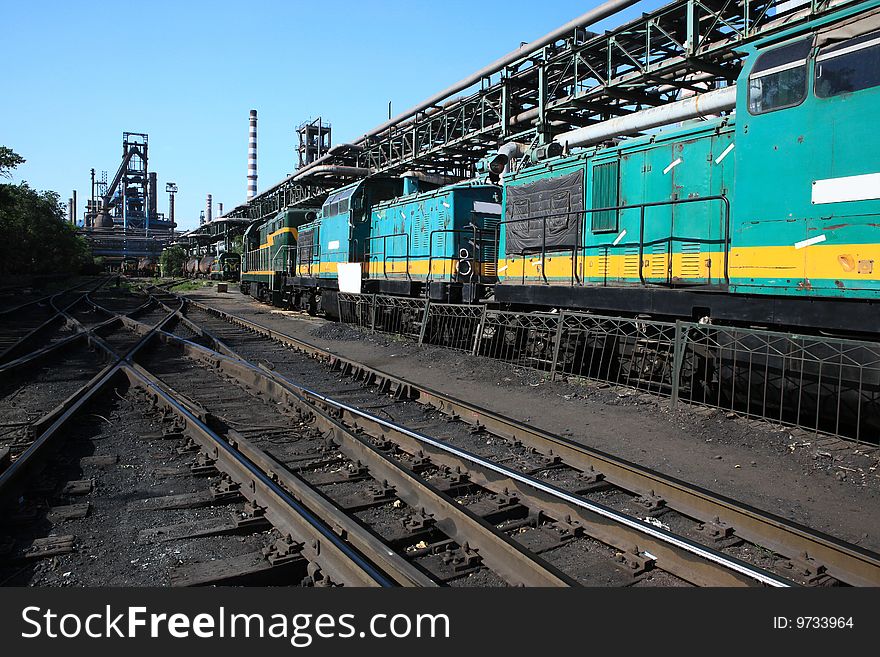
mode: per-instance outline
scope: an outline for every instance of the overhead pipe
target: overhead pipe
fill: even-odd
[[[736,86],[731,86],[698,95],[668,104],[643,110],[557,135],[553,140],[564,148],[594,145],[611,138],[630,135],[654,128],[685,120],[703,117],[734,109],[736,102]]]
[[[422,111],[435,105],[450,96],[476,84],[483,78],[496,72],[508,65],[517,61],[543,47],[567,36],[578,28],[584,28],[611,16],[636,4],[640,0],[608,0],[608,1],[576,18],[559,28],[500,58],[492,63],[399,115],[365,134],[362,141],[378,135],[390,127]]]
[[[445,100],[444,106],[454,103],[456,99],[447,98],[479,82],[482,78],[495,72],[507,65],[515,62],[535,51],[568,35],[578,28],[584,28],[611,16],[636,4],[640,0],[609,0],[601,5],[585,13],[546,35],[508,54],[419,104],[413,107],[362,136],[357,143],[341,144],[333,147],[324,155],[272,187],[267,192],[287,182],[298,180],[313,173],[316,167],[323,165],[342,149],[359,151],[363,150],[363,144],[392,126],[423,111],[439,111],[435,106]],[[248,201],[252,198],[249,188]],[[256,196],[256,188],[252,191]],[[593,33],[587,33],[588,38]]]
[[[372,174],[373,170],[366,167],[358,167],[338,165],[321,165],[316,167],[312,167],[308,172],[298,172],[291,177],[292,180],[296,180],[306,175],[319,175],[324,174],[354,177],[364,177]]]

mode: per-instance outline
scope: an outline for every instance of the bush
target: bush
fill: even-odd
[[[160,257],[160,264],[162,275],[168,277],[179,276],[183,274],[183,269],[187,259],[186,251],[180,245],[177,245],[164,249]]]

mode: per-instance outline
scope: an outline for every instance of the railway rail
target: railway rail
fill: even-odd
[[[433,465],[465,472],[472,484],[483,486],[499,497],[512,497],[550,518],[576,518],[578,533],[585,527],[623,552],[636,570],[645,566],[645,554],[667,565],[673,544],[682,563],[668,568],[694,581],[693,564],[686,561],[696,555],[739,573],[766,584],[790,583],[867,585],[878,582],[878,555],[758,510],[529,427],[454,398],[345,359],[251,321],[197,304],[187,304],[200,315],[198,323],[215,345],[222,344],[227,355],[212,354],[203,347],[189,343],[184,349],[193,358],[214,359],[214,367],[226,368],[240,380],[253,380],[252,385],[266,386],[265,394],[293,394],[342,420],[351,430],[396,443],[396,448],[415,456],[423,468],[431,461]],[[373,402],[348,403],[295,382],[310,359],[320,358],[335,371],[350,375],[359,384],[338,392],[351,395],[363,382],[373,389]],[[304,353],[295,377],[287,377],[279,371],[291,367],[291,356],[265,349],[263,357],[276,365],[261,364],[259,374],[234,364],[233,348],[247,351],[257,334]],[[375,392],[390,393],[401,402],[393,410],[398,414],[408,400],[418,401],[422,410],[437,411],[426,418],[410,415],[409,423],[382,418],[363,409],[375,403]],[[593,493],[607,498],[636,516],[625,539],[611,537],[599,526],[620,511],[587,499]],[[412,430],[426,421],[444,434],[443,421],[462,420],[468,435],[477,436],[464,450],[433,438],[430,428]],[[481,443],[496,441],[520,451],[518,467],[498,464],[497,448],[481,449]],[[755,545],[760,553],[770,551],[778,557],[755,560]],[[685,538],[667,536],[668,526],[676,527]],[[754,561],[761,563],[767,572],[755,576]],[[205,321],[207,312],[224,323]],[[386,418],[392,415],[387,404],[380,410]],[[228,328],[232,323],[246,330],[236,333]],[[719,583],[707,574],[701,583]],[[752,561],[752,566],[732,563],[737,560]],[[721,545],[722,556],[710,553]]]
[[[94,310],[105,312],[110,318],[89,328],[71,314],[64,314],[108,360],[103,369],[57,407],[41,418],[40,425],[48,425],[17,458],[5,464],[0,477],[0,495],[12,510],[6,517],[11,520],[21,516],[21,502],[30,500],[33,481],[45,471],[53,453],[64,447],[60,429],[70,427],[72,418],[122,377],[144,390],[154,406],[168,410],[173,419],[185,423],[188,437],[199,439],[216,452],[218,468],[222,463],[226,477],[234,476],[239,483],[222,477],[212,494],[201,502],[228,497],[245,497],[250,504],[248,518],[234,518],[231,529],[240,531],[255,523],[271,522],[280,533],[277,544],[266,546],[265,560],[272,569],[295,566],[301,571],[299,580],[315,584],[339,583],[386,586],[394,583],[322,524],[266,474],[255,467],[239,452],[191,414],[187,402],[177,397],[133,361],[134,354],[152,340],[158,328],[179,318],[179,308],[160,308],[155,292],[149,304],[142,304],[128,313],[105,309],[93,300],[86,298]],[[72,549],[75,537],[50,534],[15,552],[15,541],[2,541],[7,553],[13,551],[13,560],[26,561],[65,554]],[[81,509],[84,505],[64,505],[65,511],[59,512],[57,507],[48,509],[45,516],[82,517],[69,511],[74,507]],[[219,577],[202,572],[183,580],[190,583],[215,583]],[[160,437],[164,440],[184,437],[173,427]],[[126,329],[113,334],[98,335],[109,326]],[[74,483],[86,494],[92,489],[80,481]],[[243,572],[254,570],[253,564],[237,564]],[[70,486],[63,485],[56,497],[66,495]],[[181,503],[161,501],[155,508]],[[195,464],[194,470],[214,472],[215,468],[200,468]],[[224,533],[215,528],[201,533]],[[210,566],[216,573],[219,564],[211,562]],[[154,500],[146,499],[148,509]],[[136,327],[146,327],[139,331],[131,331]],[[184,447],[181,454],[192,451]],[[267,569],[265,563],[256,570]]]
[[[95,288],[69,303],[63,297],[51,306],[72,334],[44,344],[0,366],[0,376],[25,386],[58,360],[90,365],[66,382],[64,401],[24,426],[26,438],[0,465],[0,499],[13,506],[32,496],[22,494],[68,444],[58,438],[89,416],[84,410],[106,401],[113,392],[148,424],[161,423],[161,435],[142,437],[151,448],[143,458],[162,455],[174,464],[158,468],[209,479],[209,492],[190,482],[188,493],[137,498],[132,504],[141,511],[210,506],[211,512],[140,530],[139,541],[159,543],[236,535],[251,551],[223,553],[220,569],[197,563],[174,568],[171,584],[286,582],[319,585],[376,586],[532,586],[877,585],[880,581],[880,555],[493,413],[469,403],[354,362],[252,321],[152,287],[144,297],[123,298]],[[74,541],[60,544],[48,536],[28,553],[33,560],[74,549]],[[70,504],[52,512],[65,518],[83,505]]]

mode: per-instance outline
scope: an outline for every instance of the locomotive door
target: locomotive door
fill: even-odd
[[[643,273],[647,282],[670,285],[690,285],[722,282],[726,256],[725,223],[725,205],[720,200],[699,200],[725,193],[724,167],[728,152],[724,152],[732,142],[732,132],[674,143],[670,149],[663,149],[669,159],[660,171],[667,180],[667,195],[670,205],[646,209],[646,236],[643,260]],[[734,158],[730,158],[728,166],[732,166]]]

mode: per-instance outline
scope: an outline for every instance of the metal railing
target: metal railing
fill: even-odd
[[[411,279],[410,272],[410,237],[408,233],[396,233],[369,237],[366,239],[366,251],[364,255],[364,261],[369,269],[373,262],[378,262],[381,255],[382,271],[382,276],[387,279],[388,277],[387,266],[389,261],[405,260],[406,266],[405,272],[403,272],[407,279]],[[387,240],[402,237],[406,238],[406,248],[404,254],[388,254],[387,249]],[[372,243],[381,240],[382,246],[381,252],[373,252]],[[394,274],[399,272],[391,272]]]
[[[510,253],[505,247],[505,258],[511,256],[525,259],[531,254],[540,253],[540,273],[544,283],[549,284],[545,267],[548,254],[554,256],[571,254],[572,265],[569,280],[571,286],[582,286],[586,276],[583,265],[588,251],[595,249],[608,258],[612,250],[625,253],[627,249],[637,248],[638,264],[637,276],[643,286],[653,282],[645,279],[645,247],[664,244],[667,267],[666,283],[671,283],[675,277],[672,269],[673,243],[698,241],[704,244],[720,245],[724,255],[722,274],[725,285],[729,284],[728,259],[730,240],[730,201],[725,195],[708,196],[677,199],[628,205],[621,205],[570,211],[556,211],[502,220],[495,229],[495,251],[501,256],[500,239],[502,227],[527,222],[541,222],[541,246]],[[646,210],[655,208],[670,207],[687,204],[719,202],[724,210],[719,218],[723,221],[723,237],[712,239],[675,236],[674,215],[670,218],[670,235],[645,241],[645,228]],[[639,211],[639,230],[638,241],[623,241],[627,230],[620,231],[616,240],[610,243],[583,245],[587,219],[591,214],[612,211],[619,214],[614,229],[598,231],[602,233],[616,232],[619,228],[621,211]],[[547,247],[547,223],[549,218],[574,217],[577,223],[573,244],[569,246]],[[522,266],[522,283],[526,278],[526,267]]]
[[[565,378],[598,381],[635,389],[668,398],[671,407],[684,402],[724,409],[738,414],[869,443],[880,443],[880,343],[713,325],[687,321],[667,322],[598,315],[574,311],[526,313],[490,309],[483,305],[450,304],[380,295],[339,293],[339,320],[366,330],[404,335],[423,344],[440,346],[502,361],[540,373],[547,379]]]

